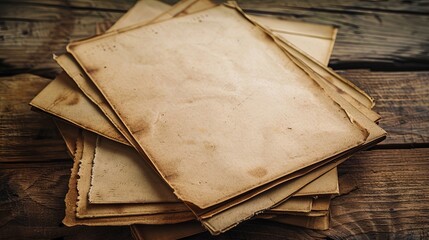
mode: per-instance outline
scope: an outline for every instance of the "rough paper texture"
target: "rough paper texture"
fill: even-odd
[[[233,9],[221,6],[198,14],[183,17],[152,25],[101,37],[67,46],[70,51],[101,91],[155,166],[181,199],[203,208],[209,207],[331,156],[362,144],[366,138],[366,133],[350,121],[346,113],[327,96],[305,73],[286,57],[280,49],[261,31],[257,29]],[[127,66],[120,56],[127,56],[127,65],[131,61],[140,64]],[[223,41],[212,41],[222,32]],[[237,164],[245,174],[236,174]],[[314,141],[323,136],[325,142]],[[212,55],[221,51],[228,54]]]
[[[76,217],[81,218],[89,218],[115,216],[134,215],[154,214],[174,212],[190,212],[182,203],[158,203],[138,204],[116,205],[102,204],[104,205],[93,205],[88,202],[88,194],[90,186],[90,182],[92,165],[92,160],[97,154],[95,147],[97,136],[88,132],[83,132],[83,149],[82,156],[79,162],[78,179],[77,184],[78,196],[76,212]],[[116,176],[112,175],[113,179]]]

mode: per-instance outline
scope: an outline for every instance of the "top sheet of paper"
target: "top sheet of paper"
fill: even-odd
[[[69,45],[68,49],[74,56],[103,94],[157,169],[179,198],[203,208],[209,207],[305,167],[362,144],[367,136],[366,131],[352,122],[345,111],[326,95],[320,87],[287,57],[267,35],[232,8],[221,6],[210,10],[145,27],[139,27],[119,33],[109,34]]]

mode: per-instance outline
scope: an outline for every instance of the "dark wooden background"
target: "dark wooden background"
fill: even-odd
[[[376,101],[375,110],[383,116],[380,125],[390,133],[386,140],[370,150],[358,153],[339,168],[342,195],[332,201],[332,228],[327,231],[313,231],[265,221],[249,221],[214,239],[310,239],[314,238],[337,239],[351,238],[356,239],[429,239],[429,23],[429,2],[404,0],[356,1],[352,0],[298,1],[268,1],[244,0],[239,2],[246,11],[309,22],[334,25],[340,27],[330,66],[370,94]],[[0,79],[0,239],[132,239],[129,227],[64,227],[61,223],[64,213],[64,199],[72,162],[66,152],[64,144],[50,119],[46,116],[30,111],[28,103],[60,70],[52,59],[52,54],[64,52],[66,44],[73,40],[95,35],[96,25],[113,23],[133,5],[134,1],[44,0],[0,0]],[[189,239],[209,239],[209,234],[201,234]]]

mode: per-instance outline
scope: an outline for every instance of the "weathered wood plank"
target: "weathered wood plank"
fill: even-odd
[[[48,84],[51,80],[28,74],[16,75],[18,76],[0,78],[0,162],[21,161],[39,161],[61,159],[68,158],[66,151],[65,145],[57,131],[51,119],[46,115],[30,111],[30,107],[28,104],[32,98]]]
[[[429,39],[429,25],[423,23],[429,22],[428,8],[424,1],[385,1],[381,2],[363,1],[341,1],[337,0],[321,1],[255,1],[240,1],[241,6],[251,12],[263,13],[288,19],[334,25],[340,28],[331,61],[331,66],[337,69],[356,68],[387,69],[429,69],[428,45]],[[85,0],[68,2],[57,0],[31,1],[0,1],[0,75],[8,75],[25,72],[36,73],[52,77],[59,69],[52,60],[52,53],[63,53],[66,44],[75,39],[90,37],[95,34],[95,24],[106,21],[114,22],[133,4],[132,0],[123,2],[119,1],[93,1]]]
[[[19,2],[17,3],[13,2],[0,2],[0,9],[2,9],[0,16],[0,74],[7,75],[25,72],[38,73],[52,78],[60,69],[52,58],[52,54],[59,54],[65,52],[65,46],[71,41],[84,38],[95,35],[96,24],[101,22],[108,21],[115,22],[118,18],[124,14],[124,10],[132,6],[133,2],[128,1],[121,4],[112,1],[104,3],[103,1],[92,3],[83,1],[93,7],[76,7],[76,2],[72,5],[62,1],[50,1],[52,4],[42,4],[34,2],[29,3]],[[121,5],[120,11],[114,8],[117,5]]]
[[[322,238],[339,239],[352,237],[356,239],[379,238],[413,239],[418,238],[427,238],[429,234],[429,178],[429,148],[418,148],[420,149],[376,150],[360,152],[340,166],[339,171],[341,178],[340,187],[350,190],[332,201],[332,228],[327,231],[316,231],[263,221],[251,221],[243,224],[213,239],[303,239]],[[102,237],[109,239],[126,239],[130,237],[129,228],[90,228],[86,227],[68,228],[61,225],[61,220],[64,215],[64,199],[71,165],[71,161],[60,161],[41,164],[37,163],[7,163],[0,164],[0,236],[17,239],[22,238],[60,238],[71,239],[75,238],[98,239]],[[206,239],[210,237],[206,234],[200,234],[189,239]]]
[[[358,157],[354,158],[339,167],[339,171],[344,181],[352,181],[357,183],[356,190],[337,198],[332,201],[332,228],[324,234],[333,238],[343,238],[352,237],[358,239],[373,238],[377,235],[382,238],[412,239],[429,237],[429,196],[429,153],[428,147],[421,149],[385,150],[377,150],[360,153]]]
[[[256,9],[262,6],[267,9],[296,8],[300,8],[319,9],[323,11],[337,11],[346,12],[371,11],[382,11],[396,13],[425,14],[429,11],[429,6],[426,1],[422,0],[409,1],[395,0],[376,1],[354,0],[326,0],[322,1],[302,0],[299,1],[295,0],[286,1],[274,0],[263,1],[263,3],[259,0],[246,0],[241,1],[237,1],[246,8]]]
[[[287,1],[264,1],[264,3],[254,0],[249,1],[245,0],[239,2],[244,9],[252,12],[277,16],[282,18],[338,26],[339,30],[332,57],[329,65],[336,69],[361,68],[398,70],[399,69],[429,69],[428,43],[429,37],[429,25],[425,24],[429,19],[429,8],[426,1],[349,1],[332,0],[324,1],[299,0]]]
[[[61,161],[53,163],[42,163],[0,164],[0,239],[51,239],[55,238],[74,239],[131,239],[130,231],[128,227],[76,227],[70,228],[63,226],[61,222],[64,215],[64,199],[67,189],[68,179],[70,175],[71,161]]]
[[[429,144],[429,72],[395,72],[353,71],[339,71],[340,75],[344,76],[361,88],[374,98],[376,102],[375,109],[382,117],[380,124],[388,133],[387,139],[380,145],[391,145],[406,144],[412,146],[426,145]]]
[[[111,0],[107,1],[103,0],[75,0],[71,1],[47,0],[2,0],[3,3],[11,3],[19,5],[45,6],[52,7],[59,7],[63,8],[65,7],[69,8],[85,10],[86,9],[90,9],[100,11],[109,11],[126,12],[137,0]]]

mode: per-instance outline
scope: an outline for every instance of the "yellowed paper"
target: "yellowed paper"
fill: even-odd
[[[312,210],[319,211],[328,211],[330,207],[330,204],[331,196],[321,196],[323,197],[319,197],[313,200],[312,206]]]
[[[123,143],[127,142],[116,128],[112,127],[112,125],[104,115],[100,113],[98,108],[82,94],[80,94],[80,90],[72,81],[67,74],[62,73],[36,96],[30,103],[30,105],[53,115],[63,118],[84,129],[96,132],[98,134]],[[101,125],[98,123],[104,123]]]
[[[269,220],[278,222],[306,228],[318,230],[325,230],[329,229],[329,221],[330,219],[329,214],[326,215],[314,217],[302,216],[294,216],[290,215],[284,216],[275,217]]]
[[[323,175],[315,181],[310,183],[304,188],[300,191],[295,194],[297,196],[320,195],[339,195],[338,174],[337,170],[336,168]]]
[[[169,187],[162,180],[156,173],[133,148],[120,144],[116,143],[105,138],[99,137],[97,142],[96,151],[94,158],[94,164],[92,170],[92,185],[89,196],[89,202],[94,203],[161,203],[169,202],[180,203],[185,210],[189,210],[177,198]]]
[[[161,224],[182,222],[191,220],[193,218],[187,213],[178,213],[156,214],[141,216],[112,217],[97,218],[87,219],[80,219],[76,218],[76,204],[78,196],[76,182],[77,184],[77,176],[79,165],[79,160],[82,156],[83,150],[83,139],[78,137],[76,144],[76,149],[73,167],[71,170],[71,176],[69,182],[69,189],[66,195],[65,202],[66,208],[65,213],[65,217],[62,222],[67,226],[84,225],[96,226],[115,225],[145,224]]]
[[[272,213],[276,213],[297,212],[309,212],[312,210],[313,198],[311,197],[294,197],[289,199],[285,202],[273,208],[268,210],[268,212]]]
[[[157,202],[177,202],[178,200],[167,186],[158,175],[156,175],[151,167],[147,165],[134,149],[100,137],[99,136],[96,151],[97,153],[94,158],[94,165],[92,169],[92,176],[89,198],[90,203],[130,203]],[[334,169],[330,171],[298,191],[294,196],[300,196],[320,194],[332,194],[336,192],[330,186],[337,186],[336,170]],[[327,185],[326,192],[317,184]],[[311,201],[303,203],[307,206],[311,208]],[[292,211],[286,204],[282,209]]]
[[[98,154],[95,150],[95,147],[97,136],[88,132],[84,132],[83,137],[83,148],[82,157],[79,162],[79,167],[77,184],[78,196],[76,212],[76,217],[81,218],[107,217],[110,216],[137,215],[166,213],[173,212],[190,212],[182,203],[155,203],[151,202],[146,204],[108,205],[110,204],[93,205],[88,202],[88,194],[90,186],[92,163],[93,158]],[[142,191],[146,191],[148,189],[142,189]]]
[[[123,145],[98,137],[97,147],[95,150],[97,153],[94,157],[92,169],[91,186],[89,194],[89,202],[98,204],[115,203],[138,203],[146,201],[148,196],[153,197],[159,197],[159,199],[154,199],[160,202],[168,202],[173,200],[174,196],[163,181],[161,181],[160,177],[153,173],[153,170],[146,166],[140,156],[132,149]],[[295,199],[292,197],[284,203],[278,206],[285,211],[303,211],[301,210],[311,208],[312,202],[311,197]],[[324,180],[319,183],[324,185],[327,180],[326,176],[336,172],[335,168],[298,191],[294,196],[298,195],[303,196],[302,192],[313,192],[311,185],[315,184],[319,179]],[[57,124],[61,132],[75,132],[79,133],[79,129],[66,123]],[[149,187],[155,185],[157,189],[161,189],[161,193],[148,192],[139,190],[143,186],[147,185],[150,181]],[[65,142],[69,145],[76,141],[76,137],[69,134],[64,135]],[[104,165],[98,168],[95,163],[95,159],[100,159],[99,164]],[[302,200],[303,206],[299,207],[295,204]],[[127,163],[123,166],[123,161],[132,162],[131,164]],[[335,181],[334,177],[328,181]],[[100,149],[100,145],[102,145],[104,149]],[[101,192],[108,192],[108,194],[104,194]],[[98,173],[103,177],[99,178]],[[114,161],[105,161],[107,159]],[[123,186],[127,183],[125,188]]]
[[[251,218],[265,210],[272,208],[286,200],[285,196],[289,196],[310,182],[338,165],[346,159],[342,159],[329,163],[310,172],[298,178],[294,179],[272,188],[268,191],[265,191],[255,196],[249,200],[241,203],[230,208],[209,218],[200,220],[209,231],[213,234],[219,234],[232,228],[243,221]]]
[[[214,205],[312,164],[362,144],[367,136],[364,129],[350,121],[347,114],[327,96],[305,73],[286,57],[275,44],[233,9],[221,6],[199,14],[191,15],[152,25],[114,34],[108,34],[85,41],[69,45],[68,49],[99,88],[159,172],[175,191],[176,196],[203,209]],[[123,53],[132,61],[140,63],[129,69],[120,58]],[[224,41],[213,42],[214,34],[218,35],[221,29]],[[313,139],[328,133],[330,137],[325,139],[323,144]],[[184,65],[170,64],[173,52],[177,61]],[[236,174],[234,165],[240,165],[239,169],[248,174]],[[229,54],[212,57],[209,53],[226,52]],[[190,40],[188,30],[197,33]],[[120,76],[128,81],[121,81],[114,76]],[[191,73],[205,78],[193,78]],[[293,103],[285,109],[283,103]],[[148,63],[142,59],[155,59]],[[183,79],[187,81],[172,81],[172,79]],[[145,42],[144,46],[138,45],[141,40]],[[198,23],[189,28],[189,23]],[[251,52],[247,46],[254,46]],[[270,158],[270,165],[264,162]],[[304,156],[296,153],[307,152]],[[283,130],[282,122],[287,124]],[[213,27],[213,20],[218,21]]]

